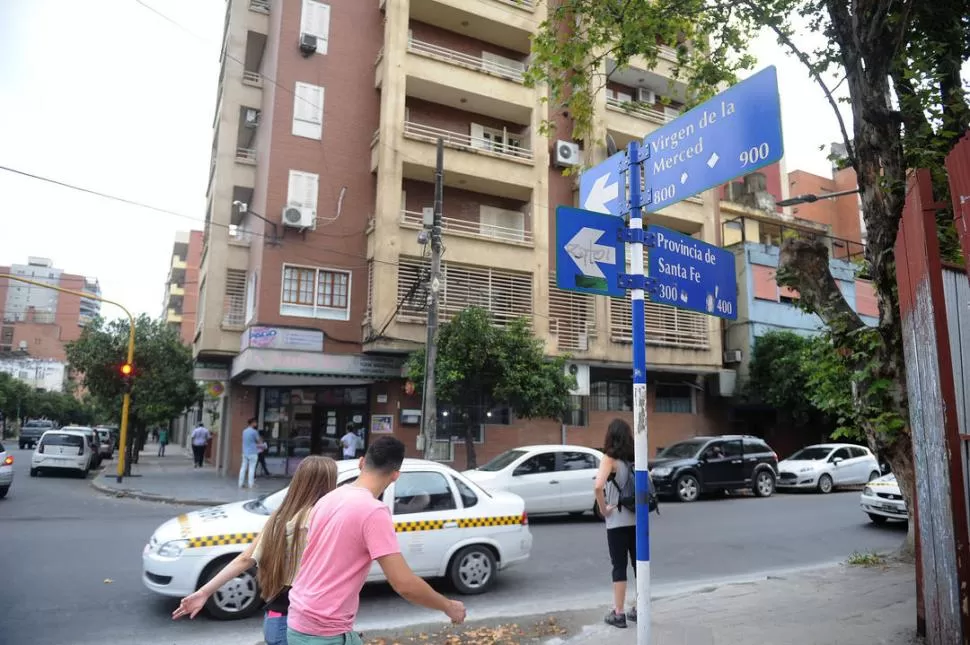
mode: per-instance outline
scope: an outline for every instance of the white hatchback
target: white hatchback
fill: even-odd
[[[566,513],[581,514],[592,511],[598,518],[593,489],[595,477],[604,454],[598,450],[581,446],[553,444],[526,446],[509,450],[499,455],[478,469],[466,471],[463,474],[488,490],[501,490],[515,493],[525,501],[526,511],[531,514],[550,513]]]
[[[30,476],[35,477],[41,472],[53,470],[71,472],[81,477],[85,477],[89,469],[93,456],[90,444],[85,433],[81,430],[63,429],[46,431],[37,444],[31,458]]]
[[[401,552],[412,569],[423,578],[448,577],[461,594],[477,594],[489,590],[498,570],[527,560],[533,543],[522,498],[508,493],[486,491],[447,466],[429,461],[406,459],[399,479],[386,490],[381,500],[391,508]],[[160,525],[143,550],[143,584],[149,589],[165,596],[182,597],[196,591],[250,544],[265,524],[269,515],[282,504],[286,489],[250,501],[228,504],[183,514]],[[227,583],[212,595],[205,608],[211,616],[221,619],[241,618],[252,614],[262,606],[255,570],[251,570]],[[358,460],[338,461],[338,485],[348,484],[359,476]],[[367,582],[384,581],[382,570],[374,562]]]
[[[778,464],[779,475],[775,486],[780,490],[789,489],[814,489],[821,493],[829,493],[836,487],[864,484],[880,476],[881,472],[878,461],[868,448],[850,444],[833,444],[814,445],[803,448]]]
[[[884,524],[888,519],[908,521],[907,507],[898,485],[894,474],[890,474],[874,479],[867,484],[862,493],[860,503],[862,509],[874,524]]]

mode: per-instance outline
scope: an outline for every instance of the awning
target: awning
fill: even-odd
[[[250,347],[242,351],[233,361],[231,371],[231,380],[255,386],[328,385],[351,385],[372,383],[376,381],[401,378],[403,373],[404,356],[376,356],[361,354],[333,354],[272,349],[262,349]]]

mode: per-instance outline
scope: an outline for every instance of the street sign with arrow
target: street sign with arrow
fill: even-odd
[[[623,219],[609,214],[602,214],[560,205],[556,211],[556,269],[557,287],[566,290],[605,296],[625,297],[627,291],[619,286],[619,276],[625,269],[625,246],[620,240],[620,235],[625,226]]]
[[[626,155],[625,150],[613,155],[596,166],[585,171],[580,176],[580,187],[579,204],[585,210],[603,214],[620,215],[623,209],[622,197],[624,192],[625,175],[622,170]]]

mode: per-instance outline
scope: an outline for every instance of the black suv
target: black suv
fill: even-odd
[[[33,448],[36,446],[44,432],[55,429],[55,425],[52,421],[44,420],[29,420],[21,426],[18,442],[20,450],[28,447]]]
[[[683,502],[694,502],[702,493],[729,490],[751,489],[758,497],[768,497],[774,493],[777,474],[778,459],[776,454],[762,439],[752,436],[727,435],[715,437],[697,437],[677,443],[663,449],[648,465],[658,495],[673,496]]]

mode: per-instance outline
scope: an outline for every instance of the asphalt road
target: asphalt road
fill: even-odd
[[[30,452],[14,450],[16,477],[7,499],[0,501],[0,605],[3,616],[0,645],[91,645],[103,643],[205,645],[246,645],[260,641],[259,619],[228,623],[201,618],[191,622],[173,622],[168,616],[178,601],[153,595],[140,584],[140,555],[145,542],[159,524],[187,508],[101,496],[81,479],[52,477],[28,478]],[[895,549],[905,537],[904,526],[874,527],[858,508],[858,491],[827,495],[777,495],[768,499],[742,498],[702,501],[688,505],[665,503],[651,524],[653,595],[664,594],[715,581],[756,578],[775,572],[817,566],[844,560],[851,552]],[[603,526],[588,519],[530,518],[535,547],[528,563],[501,573],[493,592],[465,599],[470,618],[481,619],[593,607],[609,603],[609,567]],[[436,614],[412,607],[395,596],[386,585],[365,588],[358,625],[363,631],[437,621]]]

